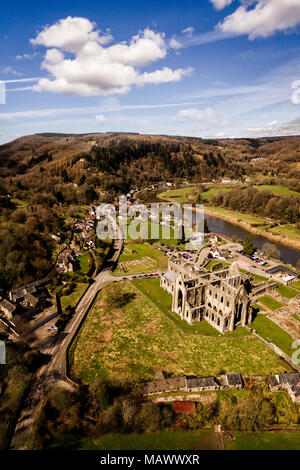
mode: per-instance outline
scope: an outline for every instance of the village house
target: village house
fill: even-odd
[[[222,377],[223,386],[226,387],[230,388],[241,389],[243,386],[243,382],[241,374],[237,373],[228,373],[223,376]]]
[[[277,374],[269,378],[269,385],[271,390],[274,391],[283,390],[283,389],[287,390],[291,398],[294,403],[300,403],[300,373],[290,373],[288,374]]]
[[[145,387],[145,393],[148,395],[152,395],[162,393],[183,392],[194,393],[206,391],[213,391],[221,389],[224,385],[222,385],[218,378],[212,376],[208,377],[182,376],[171,376],[163,371],[156,375],[153,381],[147,383]],[[242,388],[243,384],[240,374],[226,374],[229,378],[230,388]],[[228,387],[227,382],[224,387]]]
[[[7,320],[11,320],[16,309],[16,306],[7,300],[5,299],[4,299],[0,301],[0,312],[2,311]]]
[[[74,261],[73,250],[69,248],[67,248],[61,253],[60,254],[57,261],[57,270],[60,272],[73,272],[74,270],[73,263]]]
[[[280,265],[278,265],[266,271],[266,272],[270,277],[270,278],[280,282],[286,285],[290,284],[297,279],[298,276],[296,272],[289,269],[284,266]]]

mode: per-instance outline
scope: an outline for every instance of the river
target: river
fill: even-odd
[[[249,232],[239,226],[212,216],[204,215],[207,220],[209,230],[216,233],[227,236],[231,238],[234,236],[238,239],[243,240],[245,239]],[[285,264],[289,264],[296,267],[297,262],[300,258],[300,252],[293,249],[274,242],[262,236],[254,235],[253,233],[253,241],[255,245],[260,251],[265,243],[271,243],[277,247],[280,252],[280,257],[281,261]]]

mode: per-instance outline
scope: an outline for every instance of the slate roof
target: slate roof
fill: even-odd
[[[187,381],[187,387],[188,389],[199,388],[207,388],[219,386],[219,385],[215,378],[213,377],[203,377],[199,378],[187,378],[186,383]]]
[[[284,271],[293,276],[293,277],[297,276],[297,273],[289,269],[284,266],[280,265],[277,266],[266,271],[266,273],[270,274],[274,274],[279,271]]]
[[[179,389],[180,388],[185,388],[186,386],[186,378],[183,376],[177,376],[179,377],[174,377],[163,380],[155,380],[151,382],[149,382],[146,386],[146,393],[153,393],[169,391],[175,391]]]
[[[292,373],[288,374],[279,374],[276,376],[279,383],[283,385],[287,385],[296,386],[299,384],[300,384],[300,373]]]
[[[241,375],[238,373],[227,373],[226,375],[227,381],[229,386],[236,386],[241,385],[243,384]]]

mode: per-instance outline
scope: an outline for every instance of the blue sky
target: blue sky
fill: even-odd
[[[52,0],[51,2],[19,1],[2,4],[0,23],[0,47],[1,51],[0,76],[6,87],[6,103],[0,105],[0,144],[24,135],[43,132],[97,132],[120,131],[205,137],[247,137],[300,134],[300,28],[300,0],[208,0],[179,2],[175,1],[78,1]]]

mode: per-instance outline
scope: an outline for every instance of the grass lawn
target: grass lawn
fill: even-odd
[[[293,340],[291,336],[272,321],[264,315],[258,315],[254,321],[251,325],[251,328],[255,329],[258,334],[263,338],[268,341],[272,342],[288,355],[291,357],[294,351],[291,347],[293,342]]]
[[[168,266],[168,257],[163,255],[162,252],[154,248],[154,246],[144,243],[129,243],[126,244],[123,252],[119,259],[118,265],[114,273],[117,275],[124,274],[134,274],[144,272],[152,272],[156,270],[166,270]]]
[[[292,315],[293,317],[294,318],[299,321],[300,321],[300,316],[296,314]]]
[[[262,191],[265,190],[269,191],[275,195],[287,196],[291,196],[300,197],[300,193],[291,190],[287,187],[286,186],[272,185],[259,185],[261,186],[256,186],[255,188]]]
[[[163,199],[167,200],[171,199],[175,202],[180,203],[187,203],[196,202],[195,199],[199,192],[199,188],[192,186],[182,188],[173,190],[169,190],[159,195]],[[228,191],[232,189],[232,187],[224,187],[224,185],[215,185],[208,190],[201,193],[204,198],[210,201],[212,198],[214,196],[220,192],[224,192]]]
[[[87,450],[202,450],[217,449],[217,443],[215,434],[209,430],[185,431],[171,431],[167,430],[149,434],[137,434],[135,433],[126,435],[116,434],[109,434],[105,435],[95,442],[86,439],[82,441],[80,449]]]
[[[278,226],[276,226],[267,230],[273,233],[288,239],[299,241],[300,237],[300,230],[296,227],[292,225],[289,224]]]
[[[295,289],[300,290],[300,280],[298,281],[296,281],[291,284],[291,286]]]
[[[262,303],[265,306],[269,309],[273,311],[275,311],[284,306],[276,300],[266,295],[261,297],[258,298],[258,302]]]
[[[219,185],[221,186],[216,186],[202,193],[201,193],[204,198],[210,201],[212,198],[214,196],[221,192],[223,193],[232,190],[230,189],[234,189],[231,187],[227,187],[227,188],[222,185],[223,186]]]
[[[293,298],[299,294],[298,292],[291,288],[282,284],[278,284],[277,291],[282,297],[290,299]]]
[[[67,308],[68,306],[75,307],[86,290],[88,286],[88,284],[84,283],[81,283],[77,284],[74,290],[70,295],[61,297],[61,305],[63,310]]]
[[[80,265],[80,270],[82,273],[83,274],[88,274],[89,271],[91,267],[91,258],[88,252],[79,257],[77,259]]]
[[[118,451],[145,450],[151,451],[160,450],[177,450],[181,451],[204,450],[220,450],[215,432],[209,430],[175,431],[167,430],[155,433],[143,434],[131,433],[133,434],[115,434],[111,433],[103,436],[97,440],[85,439],[80,440],[78,446],[78,450]],[[224,435],[225,448],[228,450],[300,450],[299,432],[231,432]],[[234,436],[234,440],[228,436]]]
[[[189,186],[187,187],[171,190],[169,190],[160,194],[159,195],[160,198],[167,200],[171,199],[175,202],[180,203],[185,203],[192,202],[193,198],[195,199],[199,191],[198,187],[193,186]]]
[[[265,375],[282,370],[287,367],[270,349],[254,336],[209,336],[189,334],[181,330],[158,308],[128,281],[116,284],[110,284],[101,291],[70,351],[71,376],[81,378],[84,383],[91,383],[97,378],[108,378],[142,380],[153,378],[158,371],[165,370],[170,373],[203,376],[218,374],[222,371],[238,371],[244,374],[254,374]],[[112,301],[120,296],[127,300],[122,307],[112,308]]]
[[[179,328],[186,333],[213,336],[219,336],[220,334],[218,331],[205,321],[191,325],[184,321],[175,313],[171,311],[172,303],[172,296],[160,287],[160,279],[144,279],[140,280],[135,280],[131,283],[136,287],[152,302]],[[224,336],[248,336],[247,330],[240,328],[231,332],[227,332]]]
[[[236,212],[219,207],[209,206],[205,206],[205,210],[206,209],[210,211],[215,215],[218,216],[225,216],[230,218],[237,222],[240,221],[255,224],[264,224],[266,223],[266,219],[261,218],[242,213]]]
[[[251,272],[251,273],[248,274],[252,275],[250,276],[254,278],[256,282],[263,282],[268,280],[269,279],[265,277]]]
[[[262,432],[258,433],[238,432],[234,432],[236,439],[234,444],[231,448],[234,450],[300,450],[300,444],[299,431],[297,432]]]

